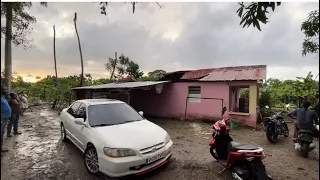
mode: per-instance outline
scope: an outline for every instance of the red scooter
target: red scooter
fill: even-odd
[[[220,177],[228,168],[232,171],[232,176],[234,180],[273,180],[266,172],[265,167],[262,162],[265,157],[265,155],[262,148],[250,145],[242,144],[236,142],[230,137],[229,132],[229,128],[225,123],[230,119],[223,119],[216,122],[213,126],[213,132],[212,136],[213,138],[209,144],[210,148],[210,153],[218,162],[225,167],[219,172]]]

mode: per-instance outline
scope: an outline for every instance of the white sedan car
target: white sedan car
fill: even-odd
[[[130,106],[122,101],[106,99],[87,99],[74,102],[70,107],[63,110],[60,115],[61,123],[61,134],[63,141],[68,139],[84,153],[84,164],[88,171],[93,174],[100,172],[110,177],[119,177],[131,175],[141,175],[157,168],[165,164],[171,156],[171,152],[173,143],[166,131],[157,125],[143,118],[143,112],[137,112]]]

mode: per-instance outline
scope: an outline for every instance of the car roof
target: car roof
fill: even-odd
[[[77,102],[87,103],[89,105],[107,104],[113,104],[124,103],[124,102],[119,100],[113,99],[84,99],[76,101]]]

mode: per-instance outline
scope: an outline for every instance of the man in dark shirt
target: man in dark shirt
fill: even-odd
[[[308,130],[312,131],[314,137],[319,138],[319,132],[314,125],[314,124],[319,125],[319,123],[318,116],[314,110],[307,109],[311,106],[310,102],[306,101],[304,103],[303,101],[303,106],[302,108],[298,108],[289,113],[288,112],[288,116],[296,120],[294,132],[294,141],[296,140],[297,136],[297,132],[299,129]]]
[[[11,107],[12,113],[11,111],[11,116],[10,121],[7,127],[7,137],[12,137],[11,133],[12,127],[13,126],[14,133],[12,134],[17,135],[22,134],[20,133],[22,132],[18,131],[18,127],[20,115],[21,110],[20,103],[16,94],[14,93],[10,93],[10,99],[9,104]]]

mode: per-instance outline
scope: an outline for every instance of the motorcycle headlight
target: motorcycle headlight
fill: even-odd
[[[165,138],[165,144],[169,143],[171,139],[169,135],[167,134]]]
[[[104,154],[109,157],[116,158],[121,157],[136,156],[135,150],[134,152],[132,149],[122,148],[112,148],[104,147],[103,150]]]

